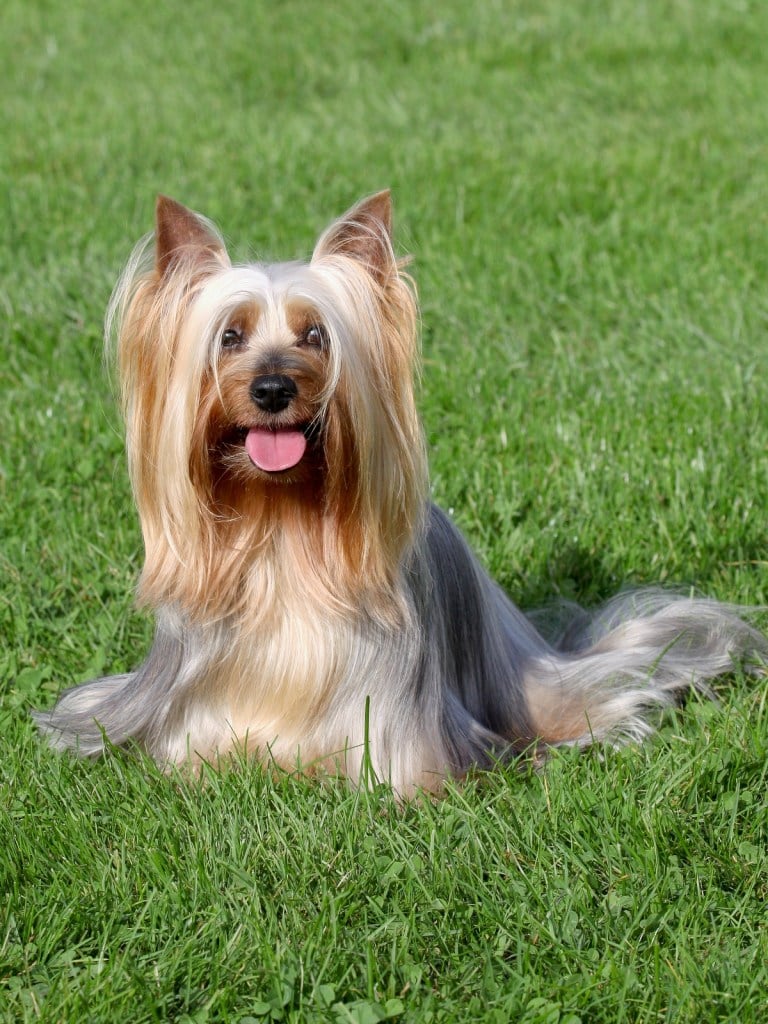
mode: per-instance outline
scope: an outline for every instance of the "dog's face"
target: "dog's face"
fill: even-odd
[[[226,317],[212,342],[211,364],[204,375],[192,449],[210,461],[214,478],[250,489],[261,484],[286,486],[317,481],[326,470],[325,427],[329,394],[330,337],[320,312],[307,302],[284,295],[277,301],[244,303]]]
[[[349,479],[355,449],[366,459],[370,442],[376,434],[382,396],[392,393],[392,373],[403,375],[396,365],[406,354],[408,374],[412,352],[390,351],[387,292],[391,285],[402,287],[391,247],[389,195],[385,192],[361,204],[324,233],[310,262],[232,267],[220,241],[197,216],[171,200],[161,199],[158,205],[156,272],[160,285],[172,293],[179,282],[185,294],[184,310],[175,331],[173,377],[197,396],[189,457],[191,479],[231,505],[239,486],[251,496],[261,487],[307,484],[316,491],[342,470]],[[400,392],[411,382],[400,380]]]

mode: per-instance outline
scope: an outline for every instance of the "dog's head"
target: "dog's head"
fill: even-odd
[[[201,602],[226,562],[229,575],[270,537],[298,531],[313,560],[349,578],[392,578],[420,520],[425,480],[423,446],[413,398],[412,376],[416,347],[416,308],[409,282],[402,275],[392,249],[390,195],[384,191],[360,202],[323,232],[309,262],[233,265],[214,226],[172,199],[159,197],[152,265],[145,269],[140,253],[132,260],[112,300],[112,317],[118,321],[118,355],[132,479],[144,531],[147,559],[141,585],[150,602],[180,600],[191,584]]]

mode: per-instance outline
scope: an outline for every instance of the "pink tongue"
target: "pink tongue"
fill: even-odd
[[[303,456],[306,448],[306,438],[302,432],[289,430],[281,431],[254,428],[248,431],[245,441],[245,449],[253,463],[265,472],[277,472],[291,468],[297,464]]]

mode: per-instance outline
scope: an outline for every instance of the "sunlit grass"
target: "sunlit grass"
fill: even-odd
[[[398,809],[385,787],[366,795],[241,767],[195,785],[161,776],[150,764],[115,755],[98,764],[76,763],[39,747],[26,712],[75,681],[136,665],[151,629],[130,603],[142,555],[111,389],[101,361],[101,322],[109,291],[134,241],[150,228],[155,192],[167,192],[218,221],[239,257],[306,255],[319,229],[364,193],[393,187],[399,252],[412,252],[423,309],[424,370],[420,393],[437,501],[449,508],[493,573],[525,608],[557,595],[595,603],[627,582],[677,582],[729,601],[767,603],[765,507],[768,503],[767,162],[768,8],[756,1],[586,2],[308,4],[36,3],[9,0],[0,17],[0,81],[3,91],[0,241],[0,671],[0,1019],[11,1021],[491,1021],[537,1023],[765,1020],[768,950],[765,928],[768,730],[764,685],[736,678],[718,706],[695,700],[644,749],[560,756],[540,775],[511,770],[473,779],[441,800]]]

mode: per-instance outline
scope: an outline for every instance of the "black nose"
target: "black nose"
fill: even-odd
[[[276,413],[284,410],[297,395],[297,388],[295,383],[290,377],[279,374],[269,374],[255,378],[250,387],[250,395],[255,404],[265,412]]]

